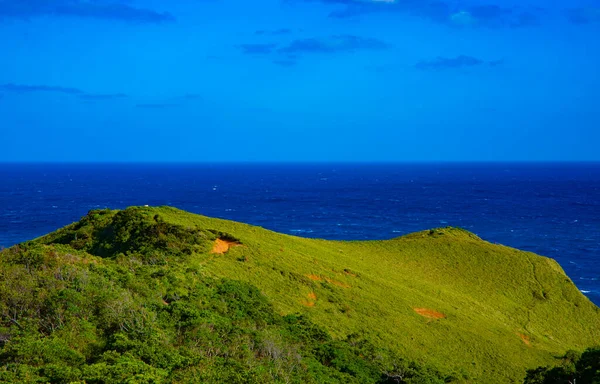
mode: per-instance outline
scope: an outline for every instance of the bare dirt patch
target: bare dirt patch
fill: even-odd
[[[350,285],[346,284],[342,282],[327,278],[325,279],[328,283],[341,287],[346,288],[350,288]]]
[[[316,281],[322,281],[322,278],[320,276],[312,274],[307,275],[305,276],[307,277],[311,280]]]
[[[439,319],[446,318],[446,315],[437,311],[425,308],[413,308],[414,311],[418,314],[424,317],[432,319]]]
[[[215,242],[213,247],[210,253],[217,254],[223,254],[230,250],[229,249],[233,247],[234,247],[242,245],[238,242],[220,239],[217,239]]]
[[[316,293],[312,292],[307,295],[308,300],[304,301],[302,301],[302,304],[308,307],[312,307],[314,306],[317,299]]]
[[[531,346],[531,342],[530,337],[521,333],[517,333],[517,334],[521,339],[524,343],[525,345],[530,346]]]

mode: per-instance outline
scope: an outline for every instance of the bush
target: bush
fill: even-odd
[[[524,382],[526,384],[570,384],[574,383],[581,384],[596,384],[600,383],[600,347],[587,349],[583,354],[573,351],[568,351],[562,358],[560,364],[554,367],[539,367],[535,369],[528,370]]]

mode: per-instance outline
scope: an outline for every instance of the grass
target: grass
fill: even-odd
[[[460,382],[485,383],[522,383],[527,369],[550,364],[570,349],[581,350],[600,343],[600,310],[581,293],[554,260],[485,241],[462,229],[444,228],[425,231],[385,241],[332,241],[308,239],[281,234],[250,225],[200,216],[169,207],[132,207],[148,223],[163,223],[180,227],[191,244],[153,244],[152,252],[143,252],[151,258],[171,248],[187,254],[186,263],[206,276],[245,282],[258,288],[270,301],[279,315],[302,314],[340,341],[352,334],[361,334],[379,348],[387,348],[408,358],[452,375]],[[103,242],[100,254],[108,259],[127,258],[136,252],[127,252],[128,246],[140,247],[135,240],[119,238],[119,247],[113,253],[107,243],[119,235],[106,230],[93,232],[84,224],[75,225],[38,239],[37,243],[49,244],[78,242],[78,247],[89,251]],[[209,253],[216,238],[242,243],[221,254]],[[78,230],[82,237],[76,239],[71,235]],[[86,258],[102,260],[84,253]]]
[[[387,241],[340,242],[300,238],[276,233],[248,225],[194,215],[172,208],[148,208],[148,216],[159,213],[166,221],[184,226],[216,229],[232,234],[246,246],[232,249],[224,256],[204,256],[201,262],[205,272],[213,275],[246,281],[256,286],[273,301],[281,313],[304,312],[339,338],[361,330],[385,345],[395,345],[399,352],[418,360],[432,363],[442,369],[463,373],[473,382],[515,382],[520,380],[526,367],[542,365],[569,349],[581,349],[600,342],[600,312],[575,286],[554,260],[484,241],[464,230],[447,228],[417,233]],[[427,308],[446,314],[445,319],[436,322],[418,315],[413,308]],[[306,297],[313,292],[317,297],[314,306],[305,306]],[[530,347],[524,343],[519,334],[529,337]],[[310,280],[309,275],[320,276],[322,281]]]

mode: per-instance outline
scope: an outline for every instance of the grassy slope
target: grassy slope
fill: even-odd
[[[455,372],[473,382],[507,383],[521,381],[526,369],[553,362],[553,357],[569,349],[581,349],[600,342],[600,310],[580,293],[555,261],[529,253],[486,242],[467,232],[457,229],[443,229],[417,233],[388,241],[344,242],[306,239],[276,233],[254,226],[195,215],[169,207],[139,208],[150,220],[157,213],[168,223],[227,232],[244,243],[222,255],[202,253],[194,256],[208,275],[246,281],[256,286],[270,299],[281,314],[303,312],[338,338],[361,330],[376,343],[393,348],[407,357],[432,364],[447,372]],[[412,308],[428,308],[445,314],[447,318],[435,320],[419,316]],[[522,338],[529,339],[529,346]]]

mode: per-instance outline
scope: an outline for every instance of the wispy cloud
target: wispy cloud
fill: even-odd
[[[567,10],[566,13],[567,18],[570,22],[574,24],[581,25],[593,23],[600,22],[600,8],[575,8]]]
[[[429,20],[438,23],[467,27],[523,27],[537,24],[536,9],[522,9],[514,7],[510,8],[496,5],[483,5],[459,6],[455,3],[439,0],[391,0],[387,1],[367,0],[297,0],[301,2],[317,2],[341,7],[330,12],[329,16],[333,18],[350,18],[375,13],[394,13],[411,15]]]
[[[501,27],[510,27],[514,28],[532,26],[538,24],[538,17],[533,10],[518,10],[515,8],[508,8],[495,5],[478,5],[464,8],[450,14],[449,21],[453,24],[466,26]]]
[[[112,0],[0,0],[0,18],[16,18],[27,19],[40,16],[64,16],[84,18],[91,18],[143,23],[160,23],[174,21],[174,17],[170,13],[135,7],[125,3]]]
[[[337,35],[324,38],[308,38],[295,40],[277,51],[285,54],[299,54],[322,53],[332,53],[347,52],[363,50],[384,50],[390,48],[388,44],[378,39],[361,37],[352,35]]]
[[[255,55],[259,55],[272,53],[275,48],[276,48],[277,44],[243,44],[238,46],[244,54]]]
[[[272,63],[282,67],[292,67],[298,64],[298,60],[307,55],[322,54],[334,54],[361,51],[372,51],[385,50],[392,47],[385,42],[374,38],[363,37],[352,35],[333,35],[335,36],[306,38],[298,39],[280,45],[274,44],[242,44],[238,46],[244,54],[265,57],[270,59]]]
[[[27,85],[8,83],[10,84],[0,84],[0,92],[16,94],[51,93],[68,95],[87,102],[98,102],[128,99],[129,95],[122,93],[90,93],[78,88],[70,87],[42,85]],[[188,103],[194,103],[203,99],[202,95],[195,93],[187,93],[180,96],[171,97],[157,102],[145,103],[140,103],[135,105],[136,108],[145,109],[162,109],[176,107],[184,105]]]
[[[7,84],[0,85],[0,90],[11,93],[23,94],[32,93],[56,93],[75,96],[83,100],[92,101],[112,100],[117,99],[127,98],[128,96],[122,93],[103,94],[99,93],[88,93],[78,88],[58,86],[40,85],[26,85],[9,83]]]
[[[8,84],[0,85],[0,89],[7,92],[22,93],[47,92],[61,93],[65,94],[76,95],[81,95],[85,92],[76,88],[58,86],[36,85],[26,85],[14,84],[10,83]]]
[[[502,60],[490,61],[486,61],[470,56],[464,55],[460,55],[452,58],[440,57],[434,59],[421,61],[415,65],[415,68],[422,70],[440,70],[457,69],[475,67],[486,65],[493,66],[498,66],[503,62]]]

